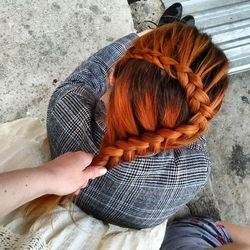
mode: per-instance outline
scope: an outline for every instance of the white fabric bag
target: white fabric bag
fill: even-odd
[[[138,230],[120,227],[110,224],[106,224],[82,212],[78,207],[74,206],[73,220],[68,210],[61,207],[57,207],[51,219],[47,218],[40,219],[35,221],[24,218],[18,209],[0,220],[0,249],[18,249],[40,250],[44,249],[97,250],[158,250],[164,237],[166,222],[153,228]],[[37,166],[49,160],[49,151],[46,136],[46,131],[37,119],[30,118],[26,118],[7,123],[0,124],[0,172],[8,171],[13,169]]]

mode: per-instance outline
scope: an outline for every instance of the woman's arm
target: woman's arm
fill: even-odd
[[[78,193],[80,189],[87,186],[89,179],[93,179],[106,173],[106,169],[101,167],[87,167],[91,162],[93,157],[89,154],[81,152],[77,152],[73,153],[67,153],[54,160],[49,162],[42,166],[26,169],[20,169],[0,174],[0,216],[4,216],[18,207],[34,199],[46,194],[66,195],[74,192]]]

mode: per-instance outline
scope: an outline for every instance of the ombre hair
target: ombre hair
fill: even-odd
[[[228,85],[228,61],[224,53],[212,41],[210,36],[201,32],[196,28],[179,22],[164,25],[136,39],[118,62],[114,65],[114,84],[111,91],[106,118],[106,131],[100,147],[99,154],[95,156],[91,165],[100,165],[105,166],[109,169],[118,166],[121,161],[130,162],[138,156],[144,156],[166,150],[171,150],[182,147],[197,140],[206,129],[219,110]],[[73,195],[63,196],[47,195],[30,202],[26,208],[26,214],[41,214],[51,211],[58,204],[62,204],[67,200],[73,197]]]

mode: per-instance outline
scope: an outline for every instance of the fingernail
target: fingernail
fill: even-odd
[[[107,169],[103,167],[99,169],[99,173],[103,175],[107,173]]]

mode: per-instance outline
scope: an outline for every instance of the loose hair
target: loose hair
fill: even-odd
[[[111,91],[106,118],[106,131],[100,146],[99,154],[93,158],[92,165],[100,165],[105,166],[109,169],[118,166],[121,161],[130,162],[138,156],[144,156],[166,150],[170,150],[182,147],[193,142],[199,138],[219,110],[228,85],[228,61],[223,51],[213,44],[210,36],[201,32],[196,28],[179,22],[164,25],[136,39],[118,62],[114,65],[114,84]],[[62,204],[73,195],[60,197],[55,195],[47,195],[31,202],[26,208],[26,214],[39,214],[49,212],[58,204]]]

